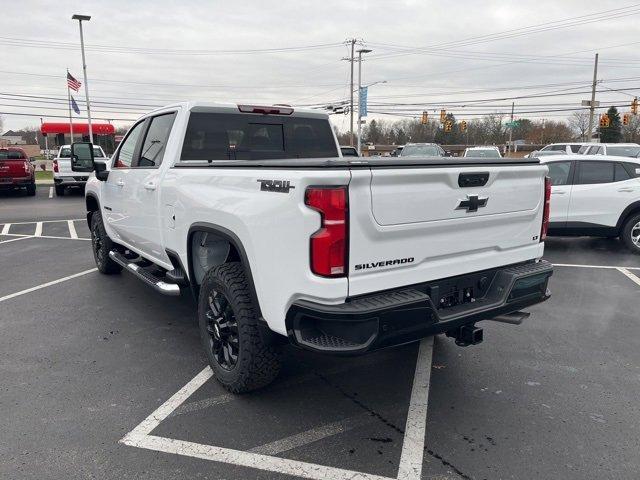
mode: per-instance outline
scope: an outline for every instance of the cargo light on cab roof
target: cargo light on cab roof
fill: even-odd
[[[257,113],[267,115],[291,115],[294,111],[294,109],[289,107],[275,106],[268,106],[246,105],[238,105],[239,111],[243,113]]]

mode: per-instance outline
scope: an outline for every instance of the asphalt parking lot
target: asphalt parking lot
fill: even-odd
[[[554,238],[547,241],[546,258],[557,266],[551,281],[552,299],[531,309],[532,316],[520,326],[484,322],[485,343],[462,349],[445,337],[352,359],[327,357],[289,349],[281,376],[266,389],[244,396],[229,395],[210,376],[200,347],[192,299],[160,296],[127,274],[106,277],[95,272],[81,194],[50,198],[48,187],[39,186],[37,197],[0,193],[0,419],[0,478],[203,479],[267,479],[304,478],[325,479],[632,479],[640,473],[640,317],[637,309],[640,292],[640,257],[627,253],[617,239]]]

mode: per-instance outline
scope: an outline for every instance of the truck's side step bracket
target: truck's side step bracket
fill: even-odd
[[[111,259],[132,273],[145,283],[160,293],[167,295],[176,296],[180,295],[180,288],[178,284],[165,282],[162,279],[151,273],[143,267],[129,260],[122,254],[112,249],[109,253]]]

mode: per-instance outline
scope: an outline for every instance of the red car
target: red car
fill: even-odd
[[[22,188],[26,189],[27,195],[32,196],[36,195],[35,169],[25,151],[20,148],[9,147],[7,148],[0,148],[0,191],[10,190]]]

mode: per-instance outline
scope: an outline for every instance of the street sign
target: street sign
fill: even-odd
[[[367,105],[368,87],[364,86],[366,87],[361,87],[359,94],[359,114],[362,118],[363,117],[367,116]]]
[[[520,125],[520,121],[516,120],[512,121],[510,121],[505,124],[507,127],[512,128],[518,127]]]
[[[588,106],[588,107],[592,106],[592,102],[589,100],[582,100],[581,103],[582,106]],[[593,104],[594,107],[598,107],[600,104],[600,102],[598,101],[594,101]]]

